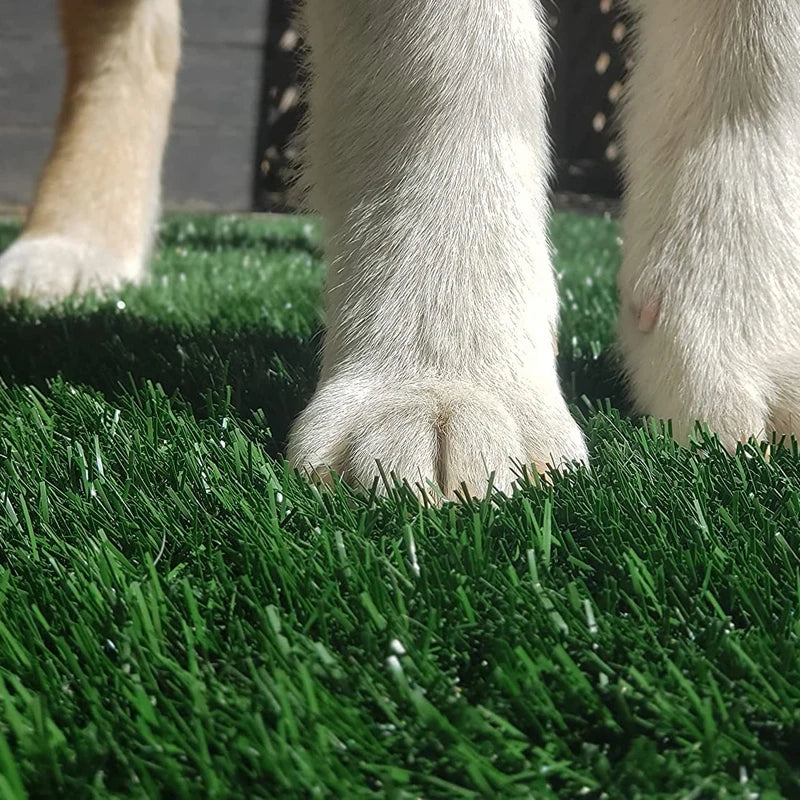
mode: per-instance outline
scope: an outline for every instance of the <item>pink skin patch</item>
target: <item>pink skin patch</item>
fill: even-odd
[[[660,310],[660,303],[652,302],[645,305],[639,313],[638,324],[638,330],[644,333],[648,333],[652,331],[656,325]]]

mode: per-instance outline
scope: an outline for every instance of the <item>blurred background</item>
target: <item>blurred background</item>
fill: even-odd
[[[165,207],[172,210],[291,211],[294,206],[290,185],[294,133],[304,113],[298,82],[298,57],[302,44],[291,20],[291,0],[189,0],[184,3],[184,48],[172,132],[165,167]],[[615,210],[620,191],[618,148],[613,120],[627,66],[625,48],[630,25],[621,0],[544,0],[554,43],[550,92],[551,131],[556,160],[553,188],[558,207]],[[0,0],[0,210],[23,210],[30,201],[34,184],[50,143],[53,122],[58,111],[62,81],[62,55],[59,42],[54,0]]]

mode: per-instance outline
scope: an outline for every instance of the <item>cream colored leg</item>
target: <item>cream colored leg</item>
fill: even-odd
[[[71,293],[111,288],[143,278],[159,205],[161,164],[166,141],[180,49],[180,8],[178,0],[60,0],[62,31],[67,53],[67,82],[53,147],[40,179],[34,204],[22,236],[0,259],[0,285],[9,295],[49,302]]]
[[[544,95],[547,37],[539,4],[530,0],[307,0],[306,8],[312,57],[307,175],[315,204],[326,224],[328,326],[321,379],[315,398],[294,427],[289,456],[301,468],[331,467],[352,482],[371,484],[377,464],[411,482],[435,481],[448,495],[465,483],[472,492],[484,493],[491,472],[497,486],[508,489],[514,479],[512,460],[539,466],[587,457],[581,432],[569,414],[559,387],[552,344],[559,309],[546,235],[548,149]]]

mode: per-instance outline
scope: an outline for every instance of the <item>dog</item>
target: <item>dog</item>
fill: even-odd
[[[513,485],[515,463],[554,466],[588,460],[585,441],[558,387],[554,348],[558,303],[547,238],[549,153],[545,102],[548,38],[539,0],[306,0],[301,12],[310,53],[309,118],[303,172],[313,207],[325,220],[327,331],[317,392],[294,426],[288,451],[292,464],[317,473],[331,469],[353,483],[371,484],[377,465],[411,483],[433,481],[448,495],[462,486],[481,493],[490,474],[499,489]],[[641,412],[672,420],[676,437],[686,440],[699,419],[731,449],[743,438],[800,433],[800,4],[793,0],[630,0],[636,19],[635,65],[623,110],[626,187],[618,339],[632,395]],[[52,301],[73,292],[104,290],[143,279],[159,206],[160,172],[180,54],[180,0],[59,0],[68,78],[54,144],[23,234],[0,259],[0,285],[10,296]]]

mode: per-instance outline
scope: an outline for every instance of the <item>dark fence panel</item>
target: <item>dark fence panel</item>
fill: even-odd
[[[560,191],[575,192],[614,198],[620,195],[618,127],[616,123],[616,112],[628,63],[631,20],[624,10],[622,0],[553,0],[549,3],[551,28],[553,32],[553,82],[550,107],[550,120],[556,160],[556,188]]]
[[[552,91],[550,100],[551,126],[556,162],[554,189],[558,191],[616,199],[620,195],[619,150],[615,138],[614,117],[626,69],[626,47],[631,21],[624,13],[623,0],[546,0],[548,17],[553,39]],[[299,89],[298,66],[301,41],[292,20],[292,0],[271,0],[263,82],[261,120],[258,136],[257,165],[254,182],[254,208],[281,212],[294,207],[290,186],[294,156],[293,135],[302,119],[304,110]]]
[[[294,136],[305,111],[300,90],[301,40],[293,19],[294,3],[290,0],[269,0],[267,43],[263,62],[262,103],[257,140],[257,163],[254,175],[253,204],[256,209],[279,212],[293,210],[295,203],[292,198],[291,179],[296,156]]]

